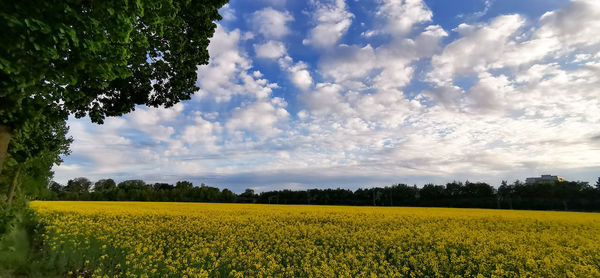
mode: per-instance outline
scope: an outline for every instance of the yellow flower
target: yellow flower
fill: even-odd
[[[100,202],[45,202],[35,201],[30,204],[46,228],[44,240],[49,249],[61,249],[61,256],[71,261],[99,256],[102,261],[91,266],[89,260],[85,260],[86,268],[93,268],[95,275],[102,277],[216,277],[226,275],[233,277],[502,277],[600,277],[597,265],[600,254],[600,214],[567,212],[517,211],[437,208],[315,206],[173,203]]]

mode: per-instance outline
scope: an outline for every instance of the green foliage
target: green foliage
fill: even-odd
[[[82,193],[87,192],[91,189],[92,183],[90,180],[84,177],[80,177],[68,181],[66,188],[65,186],[65,191],[69,192],[78,193]]]
[[[94,184],[94,191],[104,191],[113,190],[116,188],[116,184],[114,180],[112,179],[101,179]]]
[[[178,181],[175,186],[177,189],[184,190],[188,190],[192,188],[193,188],[193,184],[191,182],[185,181]]]
[[[2,174],[0,177],[0,190],[9,197],[17,193],[33,198],[38,197],[42,197],[47,198],[48,191],[45,186],[51,178],[53,174],[50,170],[53,165],[59,165],[62,161],[61,157],[70,153],[69,146],[73,139],[67,137],[68,128],[63,120],[54,120],[50,118],[38,117],[26,121],[20,129],[16,131],[15,135],[9,146],[8,158],[2,170]]]
[[[41,1],[0,1],[0,27],[3,31],[0,43],[0,124],[18,129],[24,121],[41,108],[50,107],[82,117],[88,114],[93,122],[102,123],[104,117],[120,115],[133,110],[136,104],[172,106],[181,100],[188,99],[196,89],[196,66],[208,62],[207,46],[216,26],[214,21],[221,18],[217,11],[227,0],[188,1],[157,0],[103,1],[57,0]],[[65,112],[57,115],[65,119]]]
[[[0,277],[7,275],[10,277],[14,276],[18,277],[22,275],[29,277],[53,277],[50,270],[41,268],[38,262],[42,259],[37,256],[37,249],[40,239],[37,235],[43,226],[39,225],[37,219],[36,214],[28,206],[27,200],[23,198],[18,198],[8,206],[6,200],[0,200]]]

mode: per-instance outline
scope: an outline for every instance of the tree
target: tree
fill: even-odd
[[[595,185],[596,189],[600,190],[600,178],[599,176]]]
[[[427,184],[423,186],[423,187],[420,191],[420,195],[421,199],[429,201],[434,201],[442,199],[446,197],[445,194],[445,187],[442,185]]]
[[[218,201],[225,202],[235,202],[236,198],[236,197],[235,193],[234,193],[228,189],[224,189],[221,191],[220,200]]]
[[[48,186],[48,189],[53,192],[58,193],[60,193],[63,189],[64,191],[64,186],[54,181],[51,181]]]
[[[53,173],[51,171],[52,166],[60,164],[62,160],[61,156],[70,154],[69,146],[72,141],[71,137],[67,137],[68,128],[65,121],[57,121],[50,117],[38,117],[24,122],[22,128],[15,133],[14,139],[10,142],[7,162],[2,179],[6,183],[10,183],[10,188],[8,192],[8,202],[10,203],[23,181],[26,181],[25,185],[28,185],[29,193],[33,192],[43,190],[43,185],[46,185]]]
[[[176,184],[175,188],[179,190],[188,190],[192,188],[193,188],[193,183],[192,183],[188,181],[178,181]]]
[[[169,107],[190,97],[196,90],[196,69],[198,65],[208,63],[209,56],[207,47],[216,27],[214,21],[222,19],[217,10],[228,0],[179,1],[165,0],[113,1],[62,1],[56,0],[40,1],[0,1],[0,64],[0,171],[6,157],[9,142],[22,127],[25,121],[44,115],[41,111],[49,109],[60,112],[50,115],[56,120],[66,120],[69,113],[78,118],[89,116],[92,122],[102,124],[105,117],[122,115],[135,109],[135,105],[162,106]]]
[[[154,189],[158,191],[162,190],[165,191],[169,191],[173,189],[174,187],[173,185],[166,183],[155,183],[153,186]]]
[[[88,179],[84,177],[80,177],[68,181],[66,188],[65,186],[65,191],[81,194],[82,193],[89,192],[91,188],[92,184],[92,182]]]
[[[98,180],[94,185],[94,191],[98,192],[103,191],[107,191],[116,189],[116,184],[114,180],[112,179],[100,179],[102,180]]]
[[[147,187],[148,187],[144,181],[142,180],[128,180],[121,182],[118,184],[118,188],[126,191],[133,190],[141,190],[146,188]]]
[[[253,198],[256,196],[255,193],[254,189],[251,189],[249,188],[245,190],[244,193],[240,194],[240,197]]]

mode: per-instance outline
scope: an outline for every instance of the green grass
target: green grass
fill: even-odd
[[[39,236],[39,231],[44,228],[37,221],[35,214],[29,207],[25,200],[17,200],[10,206],[5,203],[0,203],[0,278],[27,277],[65,277],[55,271],[54,266],[48,263],[42,254],[42,242]]]

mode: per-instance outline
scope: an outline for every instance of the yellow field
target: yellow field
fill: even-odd
[[[403,208],[218,204],[177,203],[95,202],[36,202],[30,204],[38,214],[40,221],[46,224],[44,252],[55,264],[73,275],[120,277],[243,277],[516,277],[600,277],[600,214],[586,213],[429,208]]]

